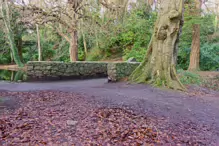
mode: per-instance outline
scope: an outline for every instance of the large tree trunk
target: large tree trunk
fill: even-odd
[[[190,62],[188,70],[192,71],[199,70],[200,54],[200,25],[198,24],[194,24],[193,26],[193,30],[192,43],[190,57]]]
[[[18,50],[16,46],[15,40],[14,39],[14,35],[12,29],[11,30],[10,16],[8,4],[8,1],[6,1],[0,0],[0,11],[2,15],[3,21],[5,25],[6,32],[10,46],[11,51],[15,62],[19,67],[23,67],[24,66],[20,59],[18,54]]]
[[[71,35],[71,40],[69,49],[70,57],[70,61],[73,62],[77,61],[78,59],[78,34],[77,30],[74,30]]]
[[[190,57],[190,62],[188,70],[193,71],[199,70],[200,69],[199,65],[200,59],[200,24],[193,24],[193,32],[192,41]],[[200,11],[201,13],[201,5],[202,5],[200,0],[194,0],[195,8],[194,12],[190,15],[196,16],[194,17],[199,17],[201,15]]]
[[[179,80],[176,74],[176,68],[175,70],[177,50],[178,39],[181,31],[182,26],[183,12],[183,4],[184,6],[183,0],[166,0],[161,2],[161,6],[156,23],[155,24],[154,33],[152,36],[145,59],[138,68],[134,71],[130,77],[130,80],[139,83],[150,83],[158,86],[163,85],[168,87],[174,89],[184,90],[185,89]]]

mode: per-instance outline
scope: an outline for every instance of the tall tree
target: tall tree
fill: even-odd
[[[199,64],[200,60],[200,24],[196,23],[194,23],[192,27],[193,31],[192,37],[192,41],[190,57],[190,62],[188,70],[192,71],[199,70],[200,68]],[[190,15],[192,15],[194,17],[200,17],[201,15],[201,10],[202,0],[193,0],[189,3],[189,5],[193,6],[191,10]]]
[[[66,1],[58,0],[38,0],[38,2],[36,1],[30,1],[27,3],[22,5],[32,14],[31,16],[32,18],[28,17],[28,21],[33,21],[33,22],[41,24],[48,23],[52,24],[52,26],[56,28],[56,30],[60,36],[62,36],[69,43],[69,47],[70,61],[77,61],[78,59],[78,28],[79,20],[83,15],[83,9],[85,5],[84,1],[82,0],[70,0]],[[57,25],[62,27],[56,27],[55,23],[59,23]]]
[[[154,32],[152,36],[151,41],[148,47],[147,53],[144,60],[136,70],[132,74],[130,77],[130,80],[139,83],[149,83],[157,85],[164,85],[168,87],[173,89],[184,90],[184,87],[179,80],[177,76],[175,67],[176,65],[177,52],[177,48],[179,37],[183,23],[182,18],[183,20],[183,8],[184,4],[183,0],[166,0],[161,2],[157,20],[154,28]]]
[[[10,8],[9,10],[9,5],[7,0],[0,0],[0,10],[4,24],[5,24],[5,28],[8,40],[10,45],[10,50],[11,48],[12,55],[16,64],[20,67],[23,67],[23,64],[20,59],[17,46],[16,47],[16,43],[14,39],[14,35],[12,29],[10,19],[11,21]]]

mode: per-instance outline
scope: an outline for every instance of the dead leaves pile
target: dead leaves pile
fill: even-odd
[[[86,137],[82,137],[79,136],[80,143],[83,145],[108,145],[132,145],[136,146],[137,145],[157,143],[161,143],[160,139],[161,134],[152,122],[152,121],[143,117],[140,117],[136,115],[130,111],[126,111],[122,109],[114,108],[116,109],[110,109],[104,108],[96,111],[92,114],[91,118],[89,118],[80,123],[80,129],[77,129],[77,133],[78,135],[82,135]],[[92,121],[93,124],[87,124]],[[86,136],[85,135],[85,134],[82,133],[86,133]]]
[[[157,145],[161,145],[170,144],[175,145],[180,144],[195,145],[203,144],[197,140],[191,141],[192,135],[197,135],[204,132],[202,131],[195,130],[191,128],[191,124],[187,124],[177,125],[174,126],[167,123],[163,120],[160,120],[139,115],[130,110],[118,107],[119,108],[97,108],[97,106],[80,95],[70,93],[55,91],[39,91],[37,92],[0,92],[0,96],[5,97],[16,97],[20,104],[20,107],[12,111],[8,111],[0,115],[0,145],[5,146],[30,145],[69,146],[74,145],[78,146],[91,145],[100,146],[104,145],[108,146],[113,145],[133,146],[150,145],[156,144]]]

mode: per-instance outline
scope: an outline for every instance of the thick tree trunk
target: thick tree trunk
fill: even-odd
[[[190,57],[190,62],[188,70],[192,71],[199,70],[200,54],[200,25],[198,24],[194,24],[193,26],[193,30],[192,43]]]
[[[173,89],[183,90],[185,89],[179,80],[176,74],[176,68],[175,70],[176,61],[178,38],[180,34],[182,26],[183,12],[183,4],[184,6],[183,0],[166,0],[161,2],[161,6],[155,26],[154,33],[151,39],[146,56],[144,60],[138,68],[134,71],[130,77],[130,80],[139,83],[150,83],[159,86],[163,85]]]
[[[70,57],[70,61],[73,62],[77,61],[78,59],[78,34],[77,30],[74,30],[71,35],[71,40],[69,49]]]

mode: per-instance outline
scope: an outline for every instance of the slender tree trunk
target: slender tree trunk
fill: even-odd
[[[87,48],[86,39],[83,29],[81,26],[81,24],[83,24],[83,20],[80,21],[81,23],[79,23],[80,28],[83,39],[84,50],[85,56],[85,60],[86,60],[88,52]]]
[[[185,89],[179,80],[176,74],[176,68],[175,70],[176,63],[175,59],[177,54],[176,52],[178,41],[179,36],[181,32],[183,15],[183,4],[184,6],[183,0],[166,0],[161,2],[161,8],[159,12],[157,20],[155,24],[154,34],[152,36],[151,41],[149,45],[147,53],[144,60],[138,68],[134,71],[130,77],[130,80],[139,83],[150,83],[159,86],[163,85],[173,89],[183,90]]]
[[[14,59],[12,51],[10,51],[11,63],[14,64]]]
[[[194,24],[193,27],[192,46],[191,48],[190,59],[189,69],[188,70],[192,71],[199,70],[200,54],[200,25],[198,24]]]
[[[38,61],[42,61],[42,53],[40,39],[40,35],[39,28],[38,24],[36,24],[37,36],[38,52]]]
[[[82,31],[83,41],[84,48],[85,56],[85,60],[87,57],[88,52],[87,48],[86,39],[84,33]]]
[[[20,58],[21,61],[23,61],[22,50],[23,44],[22,46],[23,40],[22,42],[22,37],[19,37],[17,42],[18,54]]]
[[[78,34],[77,30],[74,30],[71,35],[71,40],[69,49],[70,57],[70,61],[73,62],[77,61],[78,59]]]
[[[216,32],[218,28],[218,14],[219,10],[218,12],[219,8],[219,4],[215,4],[215,13],[216,11],[215,20],[215,25],[214,32]]]
[[[23,67],[24,66],[20,59],[18,54],[18,50],[16,46],[15,40],[14,39],[14,35],[12,29],[11,30],[10,17],[9,10],[8,1],[6,1],[0,0],[0,11],[2,15],[3,21],[5,25],[6,32],[10,46],[11,52],[12,52],[15,63],[20,67]]]
[[[200,24],[193,24],[193,32],[192,41],[190,57],[190,62],[188,70],[193,71],[198,70],[200,69],[199,65],[200,55]],[[200,13],[201,7],[201,1],[199,0],[194,0],[195,4],[195,8],[196,8],[194,13],[193,15],[197,17],[198,17],[202,14]]]
[[[14,81],[14,71],[12,71],[11,74],[11,81]]]
[[[94,31],[96,42],[95,40],[96,44],[96,47],[99,48],[99,43],[97,33],[96,27],[95,29],[95,33]]]

